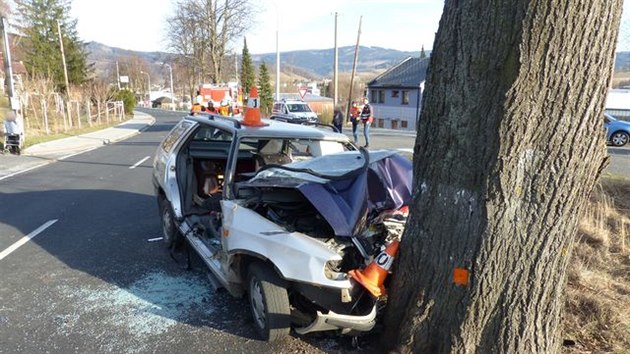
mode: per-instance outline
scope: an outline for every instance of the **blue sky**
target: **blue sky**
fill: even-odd
[[[259,14],[253,19],[251,28],[246,35],[250,52],[255,54],[275,52],[275,41],[276,25],[279,29],[280,51],[333,48],[334,12],[338,12],[338,46],[355,45],[359,18],[363,16],[361,44],[403,50],[419,50],[423,44],[426,49],[431,49],[438,25],[444,2],[436,0],[253,0]],[[140,51],[164,51],[166,34],[164,24],[172,9],[172,0],[110,0],[106,1],[84,0],[73,0],[71,17],[78,19],[77,29],[82,40],[100,42],[111,46]],[[630,50],[630,0],[625,0],[624,23],[620,50]],[[242,47],[242,37],[234,45],[239,53]]]

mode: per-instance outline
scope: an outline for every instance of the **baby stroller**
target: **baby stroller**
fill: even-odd
[[[4,149],[4,153],[10,153],[18,155],[20,155],[21,149],[21,142],[20,135],[18,134],[13,134],[5,133]]]
[[[10,111],[5,119],[4,124],[5,141],[4,142],[4,153],[12,153],[18,155],[20,154],[22,145],[23,143],[22,138],[23,136],[21,128],[17,121],[14,113]]]

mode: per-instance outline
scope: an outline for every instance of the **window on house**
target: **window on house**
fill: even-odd
[[[393,90],[392,92],[392,96],[390,97],[394,98],[398,98],[399,96],[399,90]]]
[[[401,104],[404,105],[408,105],[409,103],[409,95],[408,91],[402,91],[402,97]]]
[[[385,99],[385,91],[383,90],[379,90],[378,103],[384,103]]]
[[[371,90],[370,98],[370,102],[372,103],[376,103],[377,95],[377,91],[375,90]]]
[[[391,124],[391,128],[394,129],[398,129],[398,120],[392,120]]]
[[[377,121],[377,125],[379,128],[383,128],[384,126],[384,119],[378,119]]]
[[[405,129],[408,128],[408,122],[405,120],[401,120],[401,128]]]

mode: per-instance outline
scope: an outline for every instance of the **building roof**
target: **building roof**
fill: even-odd
[[[14,75],[18,75],[27,74],[27,71],[25,65],[20,61],[12,61],[12,67],[13,73]],[[0,57],[0,72],[4,73],[5,68],[4,65],[4,61],[5,60]]]
[[[285,100],[295,100],[307,102],[332,102],[333,100],[332,98],[316,95],[310,93],[306,93],[304,99],[301,98],[299,93],[280,93],[280,100],[284,99]]]
[[[390,87],[417,88],[422,82],[426,80],[427,71],[429,63],[429,58],[408,57],[400,63],[378,76],[367,84],[369,88]]]

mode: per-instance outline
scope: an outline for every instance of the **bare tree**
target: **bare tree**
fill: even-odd
[[[187,71],[192,72],[193,82],[198,74],[202,80],[208,80],[212,82],[220,82],[224,80],[222,76],[225,56],[228,50],[229,44],[240,37],[251,25],[251,19],[252,11],[251,0],[178,0],[173,4],[177,12],[167,20],[167,29],[169,49],[181,56],[191,58],[192,69]]]
[[[410,217],[400,250],[400,257],[391,284],[384,343],[392,343],[396,351],[422,353],[555,353],[560,345],[559,325],[563,302],[566,269],[583,206],[605,164],[606,154],[602,123],[605,96],[609,87],[623,0],[600,1],[596,0],[518,0],[505,2],[446,1],[433,49],[414,154],[414,196]]]

